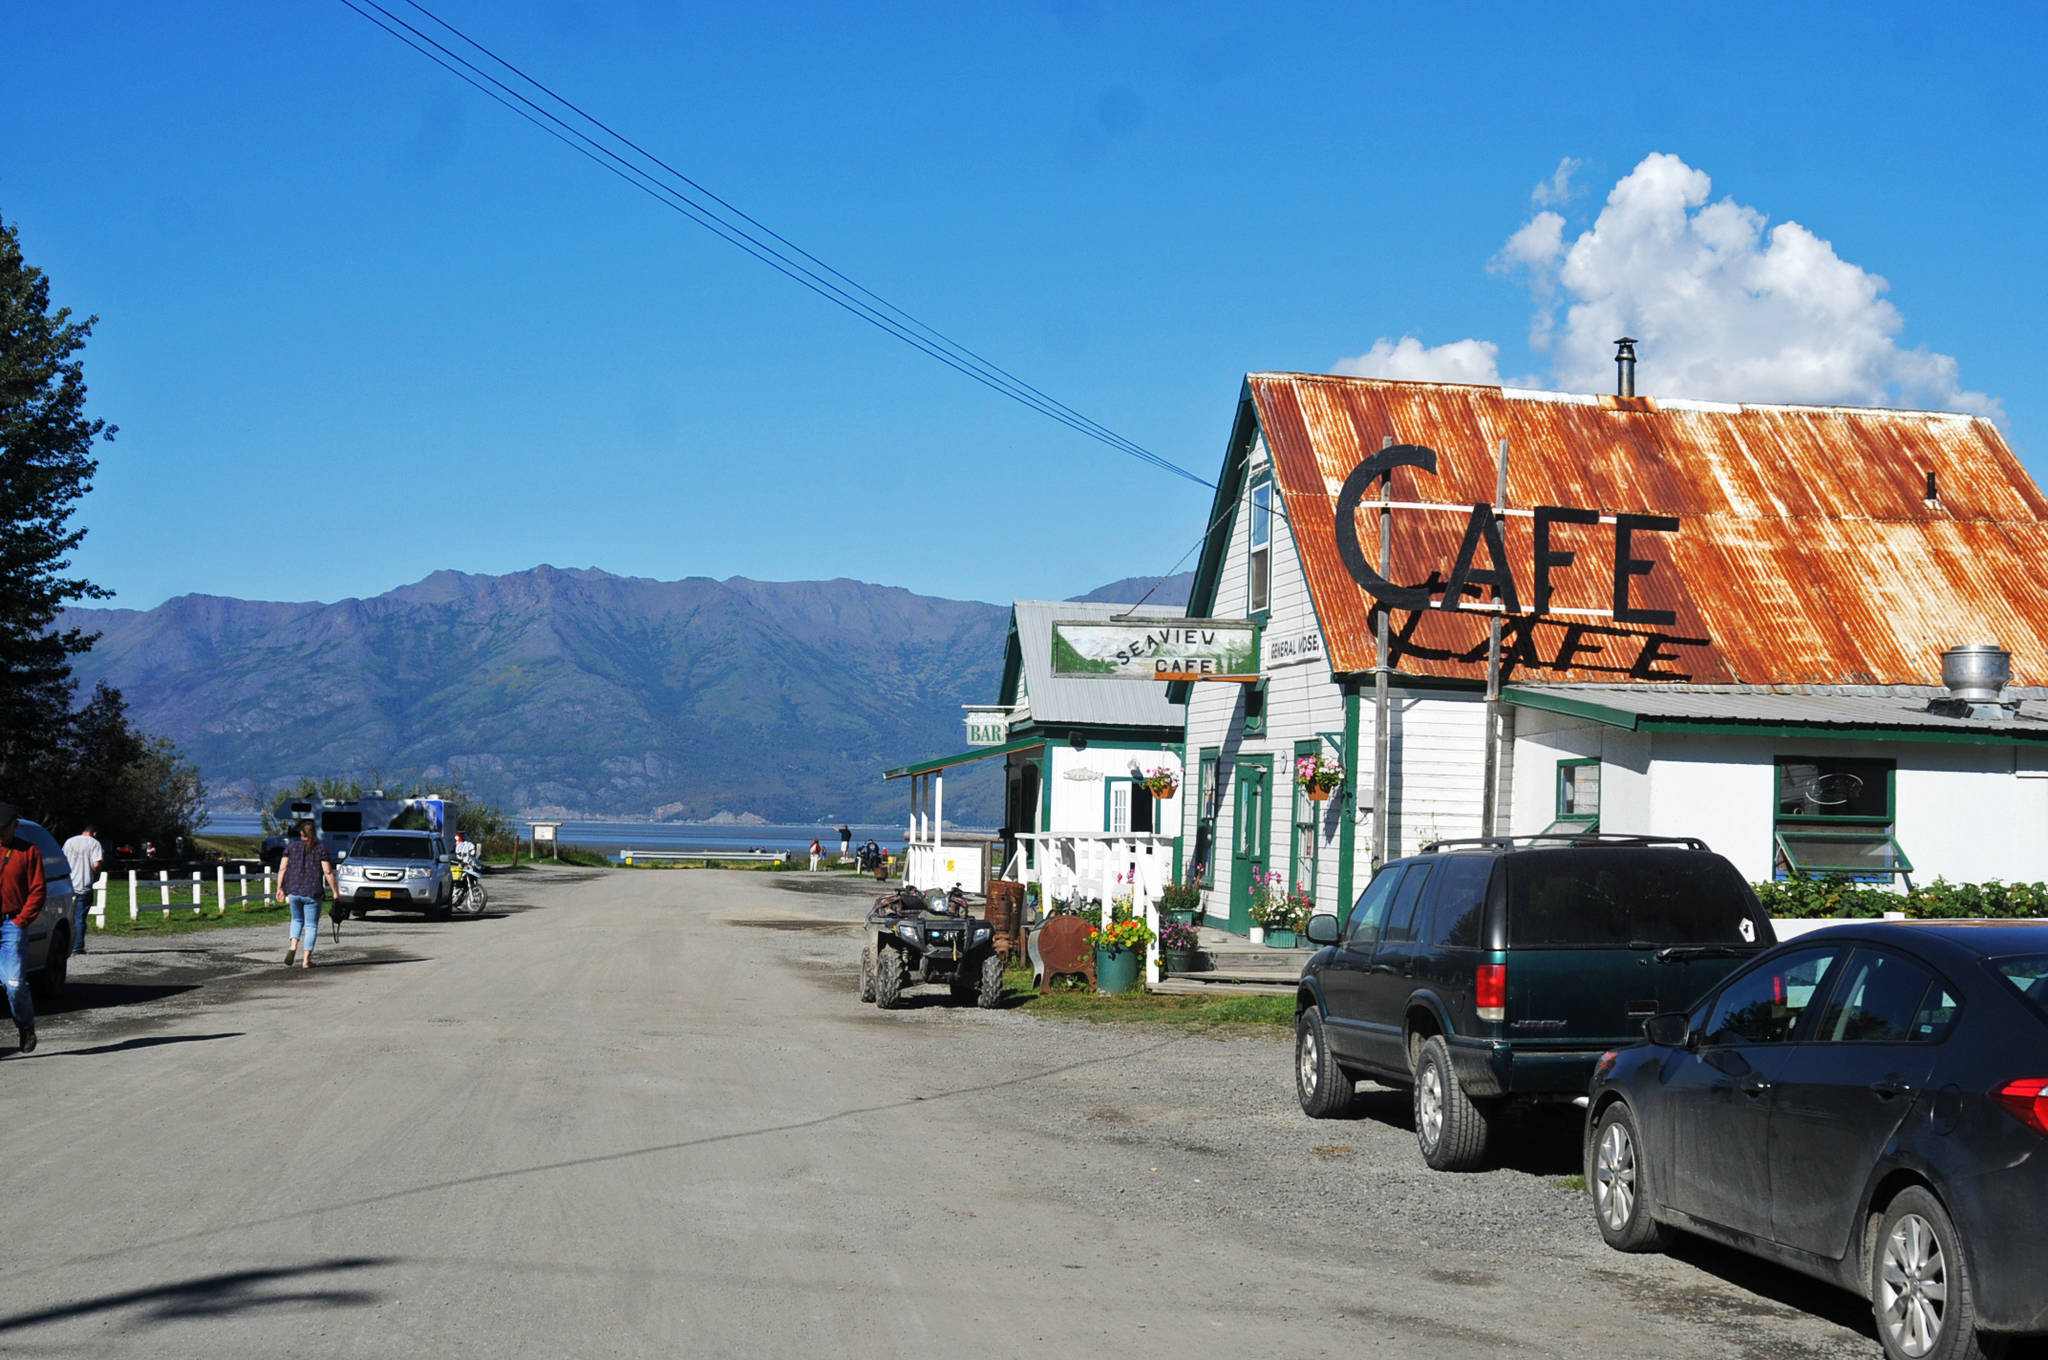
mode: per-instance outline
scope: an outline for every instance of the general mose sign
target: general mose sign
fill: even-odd
[[[1254,676],[1257,670],[1257,628],[1247,621],[1178,619],[1174,620],[1084,621],[1053,622],[1052,628],[1052,672],[1055,676],[1085,678],[1140,678],[1158,680],[1193,680]]]

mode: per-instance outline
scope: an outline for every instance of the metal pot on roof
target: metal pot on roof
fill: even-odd
[[[2011,681],[2011,655],[1996,642],[1971,642],[1949,648],[1942,653],[1942,680],[1953,698],[1972,703],[1999,704],[2002,691]]]

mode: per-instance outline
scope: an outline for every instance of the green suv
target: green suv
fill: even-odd
[[[1417,1143],[1430,1167],[1466,1171],[1481,1165],[1496,1118],[1509,1102],[1582,1101],[1602,1052],[1641,1039],[1644,1019],[1687,1007],[1742,962],[1776,940],[1753,891],[1729,862],[1697,840],[1584,834],[1441,841],[1385,866],[1360,895],[1345,926],[1326,913],[1310,919],[1307,936],[1323,948],[1304,966],[1297,997],[1296,1082],[1301,1106],[1313,1118],[1348,1115],[1358,1078],[1413,1087]]]

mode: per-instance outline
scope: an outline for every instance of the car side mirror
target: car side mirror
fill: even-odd
[[[1339,937],[1339,927],[1336,915],[1325,913],[1317,913],[1310,916],[1306,929],[1306,935],[1311,943],[1319,945],[1330,945],[1336,943]]]
[[[438,863],[445,865],[453,862],[453,855],[443,854],[438,857]]]
[[[346,862],[349,856],[347,852],[343,851],[338,853],[335,857],[337,863]]]
[[[1691,1034],[1689,1016],[1683,1012],[1666,1012],[1651,1017],[1643,1022],[1644,1037],[1652,1044],[1661,1047],[1678,1049],[1690,1047]]]

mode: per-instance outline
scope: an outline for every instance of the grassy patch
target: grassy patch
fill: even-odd
[[[1031,1014],[1059,1019],[1099,1022],[1153,1022],[1195,1027],[1257,1028],[1262,1030],[1291,1029],[1295,1020],[1294,998],[1281,996],[1223,996],[1217,997],[1149,994],[1140,988],[1121,996],[1101,996],[1084,983],[1072,986],[1060,985],[1042,996],[1035,989],[1029,968],[1012,966],[1004,976],[1010,1005]]]
[[[1587,1192],[1587,1184],[1584,1175],[1571,1175],[1552,1179],[1551,1183],[1554,1187],[1567,1191],[1582,1194]]]

